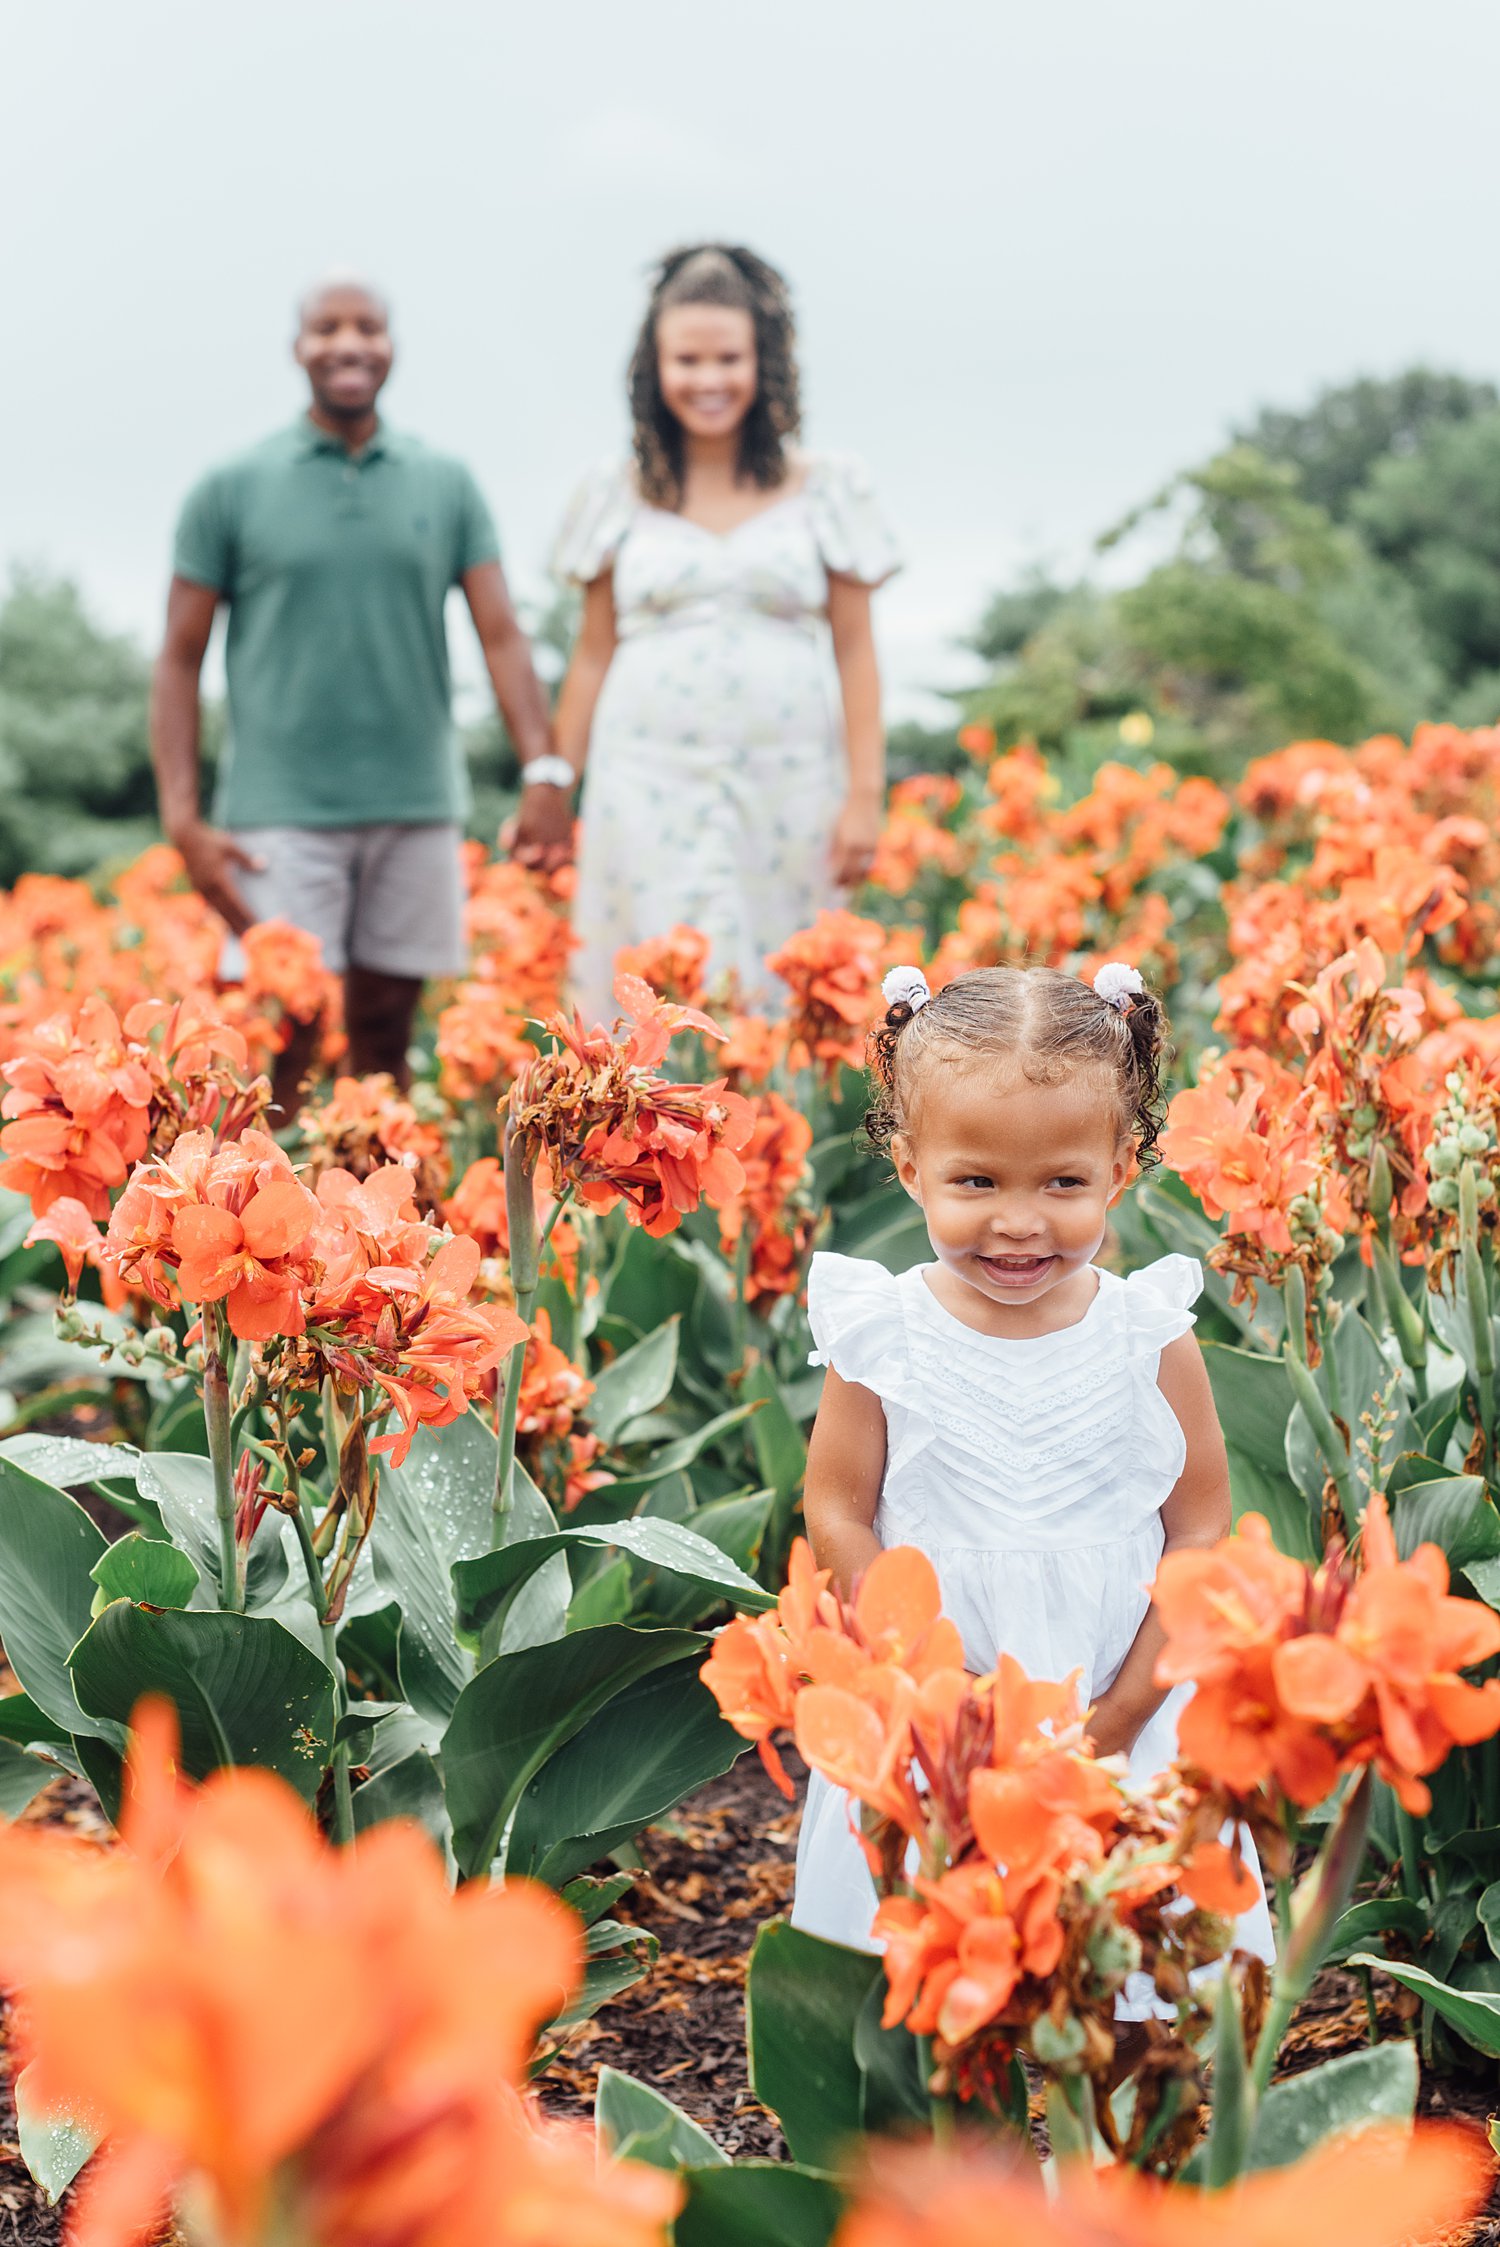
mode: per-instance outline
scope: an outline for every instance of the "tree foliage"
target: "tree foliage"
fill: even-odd
[[[1324,391],[1305,412],[1265,408],[1250,427],[1235,434],[1267,458],[1298,470],[1303,495],[1337,521],[1346,520],[1379,462],[1410,457],[1436,433],[1500,408],[1500,391],[1491,383],[1417,366],[1388,379],[1366,378]]]

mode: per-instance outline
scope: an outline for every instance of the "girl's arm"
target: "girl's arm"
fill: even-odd
[[[835,830],[832,852],[834,882],[849,887],[863,880],[873,859],[883,825],[885,789],[885,743],[881,712],[881,687],[871,621],[871,588],[830,572],[828,579],[828,610],[833,649],[840,679],[849,769],[849,791]]]
[[[578,635],[552,723],[557,749],[580,778],[585,766],[594,711],[617,643],[612,571],[607,571],[587,585]],[[564,863],[571,853],[574,810],[570,792],[543,784],[525,789],[511,847],[513,856],[522,864],[548,868]]]
[[[886,1423],[879,1397],[865,1387],[845,1380],[829,1368],[810,1443],[804,1495],[804,1520],[818,1567],[832,1569],[837,1588],[846,1598],[881,1548],[873,1527],[886,1461]]]
[[[1169,1344],[1161,1354],[1157,1383],[1185,1432],[1187,1451],[1183,1472],[1162,1509],[1166,1550],[1212,1546],[1230,1533],[1232,1515],[1227,1456],[1204,1360],[1196,1339],[1190,1332]],[[1165,1636],[1153,1605],[1144,1618],[1116,1678],[1098,1700],[1089,1721],[1088,1730],[1100,1754],[1128,1752],[1142,1728],[1166,1696],[1152,1675]]]

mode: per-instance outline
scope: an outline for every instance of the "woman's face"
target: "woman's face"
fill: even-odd
[[[731,436],[743,422],[757,394],[758,374],[753,322],[748,312],[727,307],[692,304],[669,308],[657,320],[658,371],[663,400],[688,435],[702,439]]]

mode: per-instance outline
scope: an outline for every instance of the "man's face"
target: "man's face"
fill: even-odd
[[[353,419],[370,411],[391,370],[394,352],[386,308],[379,298],[356,286],[335,286],[314,293],[304,304],[294,355],[308,376],[315,403],[331,417]]]

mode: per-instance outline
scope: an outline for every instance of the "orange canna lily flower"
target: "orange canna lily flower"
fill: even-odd
[[[450,1893],[440,1860],[417,1828],[388,1822],[363,1837],[358,1853],[328,1848],[290,1788],[267,1774],[238,1768],[185,1790],[172,1769],[176,1719],[162,1704],[139,1712],[119,1851],[99,1852],[43,1829],[0,1829],[0,1970],[19,1994],[40,2096],[92,2116],[108,2135],[105,2153],[82,2185],[72,2236],[83,2247],[126,2247],[153,2234],[171,2196],[186,2189],[228,2242],[259,2240],[268,2212],[311,2247],[513,2247],[659,2247],[681,2194],[671,2177],[634,2168],[596,2170],[591,2136],[540,2126],[520,2087],[538,2025],[563,2005],[582,1969],[579,1926],[552,1894],[522,1882]]]
[[[90,1213],[77,1199],[64,1196],[53,1201],[45,1214],[36,1219],[26,1236],[25,1245],[29,1247],[39,1242],[49,1242],[57,1247],[63,1259],[69,1292],[75,1294],[84,1265],[96,1263],[102,1235]]]
[[[977,2141],[943,2152],[879,2148],[871,2158],[854,2206],[835,2232],[833,2247],[1048,2247],[1320,2247],[1329,2236],[1345,2236],[1365,2247],[1419,2247],[1446,2238],[1488,2195],[1493,2167],[1479,2134],[1448,2124],[1418,2124],[1414,2133],[1383,2123],[1325,2143],[1288,2167],[1251,2174],[1220,2193],[1162,2183],[1126,2165],[1097,2168],[1079,2161],[1060,2166],[1054,2193],[1045,2193],[1037,2177]]]

